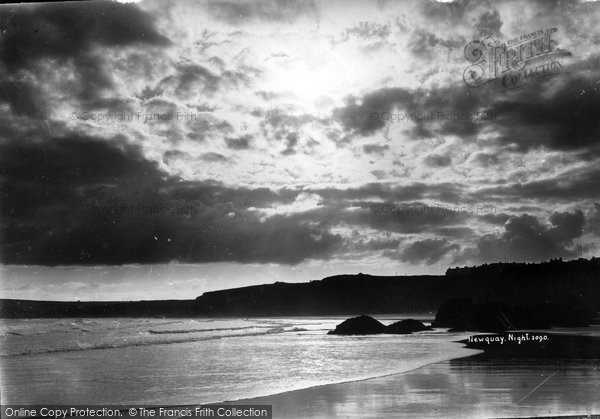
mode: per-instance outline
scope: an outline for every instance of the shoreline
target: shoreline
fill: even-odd
[[[431,363],[407,371],[371,378],[321,385],[264,396],[221,402],[231,404],[265,404],[273,406],[274,417],[437,417],[458,418],[555,416],[600,414],[600,399],[596,398],[600,385],[600,337],[583,335],[529,331],[512,334],[539,334],[550,335],[549,340],[538,343],[537,356],[531,357],[532,346],[521,342],[511,345],[468,342],[469,339],[458,341],[470,349],[478,349],[478,353]],[[470,337],[497,337],[504,334],[477,334]],[[586,356],[580,357],[582,347]],[[572,348],[581,348],[572,353]]]
[[[509,360],[487,359],[474,355],[433,363],[410,371],[364,380],[323,385],[266,396],[223,402],[219,404],[248,405],[272,405],[274,417],[304,417],[309,418],[332,417],[403,417],[436,418],[527,417],[544,416],[588,415],[600,413],[600,401],[597,397],[597,390],[600,385],[600,360],[565,360],[558,364],[538,359]],[[549,394],[559,398],[552,406],[548,406]]]
[[[600,326],[584,328],[547,331],[533,330],[488,334],[439,330],[433,332],[441,342],[446,342],[426,358],[421,355],[418,339],[401,340],[385,349],[387,363],[381,368],[357,367],[384,350],[379,346],[369,354],[344,346],[357,354],[352,360],[357,368],[346,366],[344,370],[357,373],[349,377],[327,376],[319,374],[320,368],[308,366],[308,372],[314,371],[302,381],[281,381],[281,385],[276,385],[279,379],[275,374],[265,387],[247,387],[248,392],[230,391],[225,386],[222,390],[204,394],[190,393],[191,398],[183,397],[157,398],[157,407],[182,406],[269,404],[275,407],[274,417],[368,417],[369,413],[364,411],[365,406],[370,406],[377,410],[377,416],[390,417],[427,417],[427,406],[434,407],[438,417],[481,417],[485,409],[492,409],[493,416],[500,417],[505,411],[518,413],[511,416],[532,416],[531,412],[550,414],[577,413],[593,414],[600,413],[600,403],[589,397],[590,391],[600,389]],[[557,404],[548,412],[540,412],[545,404],[536,399],[539,393],[543,393],[549,389],[556,393],[546,399]],[[345,338],[327,337],[327,341],[343,340],[354,347],[362,341]],[[456,409],[459,405],[478,409],[475,413]],[[521,400],[531,404],[527,410],[520,406]],[[504,405],[494,407],[500,399]],[[288,373],[295,374],[292,365]],[[557,379],[563,384],[556,388]]]
[[[371,378],[320,385],[263,396],[211,403],[146,406],[150,410],[199,407],[225,405],[235,406],[272,405],[273,417],[281,418],[392,417],[425,418],[512,418],[555,417],[600,414],[600,401],[597,397],[597,390],[600,385],[600,359],[568,360],[558,363],[545,359],[485,359],[476,354],[427,364],[408,371]],[[553,399],[553,406],[547,403]]]
[[[587,335],[569,333],[565,331],[548,332],[544,331],[514,331],[510,332],[471,335],[470,338],[496,337],[509,334],[518,335],[551,335],[551,341],[559,341],[558,345],[550,346],[550,354],[540,354],[536,357],[528,357],[531,347],[524,344],[515,350],[509,346],[503,351],[496,346],[486,343],[477,344],[466,339],[458,340],[453,342],[463,344],[465,349],[470,349],[480,351],[476,353],[428,363],[409,370],[391,373],[383,375],[330,383],[320,384],[299,389],[288,390],[263,396],[244,398],[218,402],[219,403],[233,403],[266,397],[280,396],[290,393],[335,385],[351,384],[365,381],[382,379],[404,374],[409,374],[436,364],[451,362],[465,362],[474,361],[483,363],[491,361],[506,360],[517,360],[542,363],[552,361],[596,360],[600,363],[600,337]],[[574,347],[578,347],[583,349],[587,355],[594,355],[594,351],[597,356],[579,357],[574,357],[572,353],[568,351]],[[585,344],[594,343],[593,347],[587,346],[579,346],[582,340]],[[556,356],[557,349],[561,351],[560,356]],[[548,351],[547,345],[544,350]]]
[[[211,404],[248,404],[244,402],[258,399],[283,396],[287,394],[310,390],[314,390],[325,387],[359,383],[374,380],[385,379],[400,375],[407,374],[438,364],[443,363],[469,359],[480,355],[483,353],[477,353],[439,361],[435,361],[404,371],[395,372],[383,375],[353,379],[346,381],[342,381],[329,383],[319,384],[303,388],[286,390],[279,392],[261,396],[243,398],[216,402]]]

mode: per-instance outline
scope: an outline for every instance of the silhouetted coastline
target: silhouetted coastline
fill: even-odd
[[[600,310],[600,258],[566,261],[554,260],[537,264],[503,263],[448,269],[445,275],[431,276],[375,276],[362,274],[334,276],[306,283],[278,283],[207,292],[193,300],[169,300],[114,302],[62,302],[0,299],[0,317],[5,318],[102,317],[229,317],[351,315],[363,313],[380,314],[437,312],[441,305],[452,299],[468,297],[478,304],[496,303],[522,307],[528,307],[544,304],[581,307],[596,313]]]

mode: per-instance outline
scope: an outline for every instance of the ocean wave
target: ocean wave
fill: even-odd
[[[269,328],[269,326],[246,326],[242,327],[222,328],[200,329],[176,330],[148,330],[148,333],[153,334],[178,334],[199,333],[205,332],[226,331],[239,330],[248,329],[252,329]]]
[[[282,391],[258,391],[248,397],[237,398],[230,400],[214,400],[206,402],[203,404],[222,403],[240,403],[251,404],[255,399],[282,395],[304,390],[316,388],[324,388],[341,384],[346,384],[390,377],[415,371],[435,364],[472,356],[483,352],[483,351],[464,348],[455,348],[455,350],[443,356],[430,356],[426,358],[418,360],[411,364],[405,365],[401,368],[397,368],[391,371],[383,371],[373,374],[353,375],[342,379],[317,381],[289,387]]]
[[[309,331],[308,329],[297,327],[295,327],[287,331],[292,332],[304,332]]]
[[[174,344],[183,343],[207,341],[221,339],[247,337],[284,333],[286,331],[282,326],[269,328],[264,331],[249,333],[197,337],[199,336],[176,339],[177,338],[142,340],[130,340],[131,336],[115,342],[82,343],[77,342],[78,346],[65,347],[61,348],[46,348],[32,349],[30,348],[12,353],[8,353],[0,354],[0,357],[8,357],[37,355],[51,353],[72,352],[92,350],[114,349],[145,346]],[[225,329],[215,329],[219,331]],[[157,336],[163,336],[161,333]]]

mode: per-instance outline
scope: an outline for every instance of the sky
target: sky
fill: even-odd
[[[0,163],[2,221],[0,225],[0,295],[4,298],[107,300],[192,298],[211,290],[279,281],[296,282],[317,280],[329,275],[360,272],[384,275],[443,274],[448,267],[498,262],[536,262],[551,259],[599,256],[600,213],[600,7],[593,2],[573,1],[261,1],[143,1],[135,3],[102,2],[0,5]],[[535,41],[549,53],[529,57],[524,47]],[[502,64],[501,45],[523,54]]]

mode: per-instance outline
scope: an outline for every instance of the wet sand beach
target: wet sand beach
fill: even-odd
[[[462,418],[527,417],[600,414],[600,338],[589,333],[566,334],[530,331],[516,331],[498,334],[474,335],[463,341],[469,348],[483,350],[479,354],[432,364],[407,372],[374,379],[322,386],[244,401],[243,403],[272,404],[274,417],[315,418],[350,417]]]
[[[487,360],[476,357],[470,357],[428,365],[410,372],[379,378],[355,382],[322,386],[236,402],[242,404],[272,404],[274,417],[312,418],[352,417],[359,418],[371,417],[446,418],[520,417],[600,414],[600,360]]]

